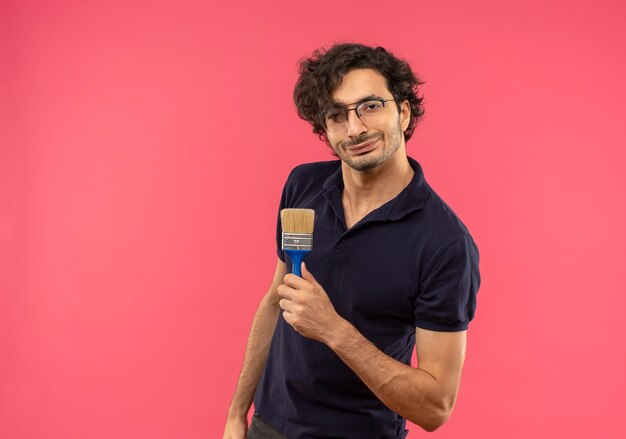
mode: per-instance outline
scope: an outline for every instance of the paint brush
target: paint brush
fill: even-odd
[[[313,234],[315,215],[314,209],[302,209],[289,208],[282,209],[280,213],[282,229],[282,248],[289,256],[292,262],[292,273],[301,276],[301,263],[306,254],[312,250],[313,242]]]

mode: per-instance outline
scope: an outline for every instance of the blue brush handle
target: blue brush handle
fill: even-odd
[[[292,273],[296,275],[301,277],[301,264],[303,259],[311,250],[284,250],[289,256],[292,262]]]

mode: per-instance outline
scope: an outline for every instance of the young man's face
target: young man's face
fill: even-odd
[[[377,110],[375,116],[365,115],[366,109],[359,119],[355,111],[347,111],[347,122],[336,127],[331,131],[327,130],[328,141],[335,152],[343,162],[355,170],[364,171],[376,168],[387,161],[404,143],[403,131],[408,127],[410,116],[410,108],[407,100],[402,104],[400,114],[395,101],[384,102],[384,107]],[[385,78],[374,69],[355,69],[344,75],[341,85],[332,94],[333,101],[353,110],[363,99],[380,98],[386,100],[395,99],[387,87]],[[367,124],[362,119],[366,119]]]

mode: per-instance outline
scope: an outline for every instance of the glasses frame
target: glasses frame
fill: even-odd
[[[357,111],[360,105],[368,102],[375,101],[380,102],[385,109],[385,102],[396,101],[396,99],[387,99],[376,97],[369,97],[361,100],[357,102],[345,105],[337,105],[332,108],[339,108],[344,111],[345,116],[345,120],[344,125],[348,123],[349,119],[349,112],[354,110],[357,117],[363,124],[361,117]],[[326,114],[332,109],[328,109],[321,113],[321,120],[324,127],[328,132],[326,120]],[[346,108],[350,105],[355,105],[355,108]]]

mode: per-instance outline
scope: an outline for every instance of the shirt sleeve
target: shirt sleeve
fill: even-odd
[[[284,185],[277,214],[276,236],[277,250],[277,254],[281,261],[286,262],[285,258],[285,254],[282,249],[282,226],[280,216],[281,210],[285,208],[292,208],[296,206],[298,202],[298,194],[302,192],[304,189],[301,183],[304,167],[306,165],[299,165],[293,168],[288,176]]]
[[[420,290],[415,302],[415,314],[416,326],[428,330],[453,332],[466,330],[475,313],[476,307],[476,296],[480,285],[479,256],[478,248],[470,235],[463,235],[450,243],[436,254],[420,286]]]
[[[281,197],[277,214],[276,236],[277,250],[277,255],[281,261],[285,262],[285,254],[282,248],[282,225],[280,215],[281,209],[288,207],[288,193],[290,193],[289,187],[291,178],[293,170],[289,175],[284,185]]]

